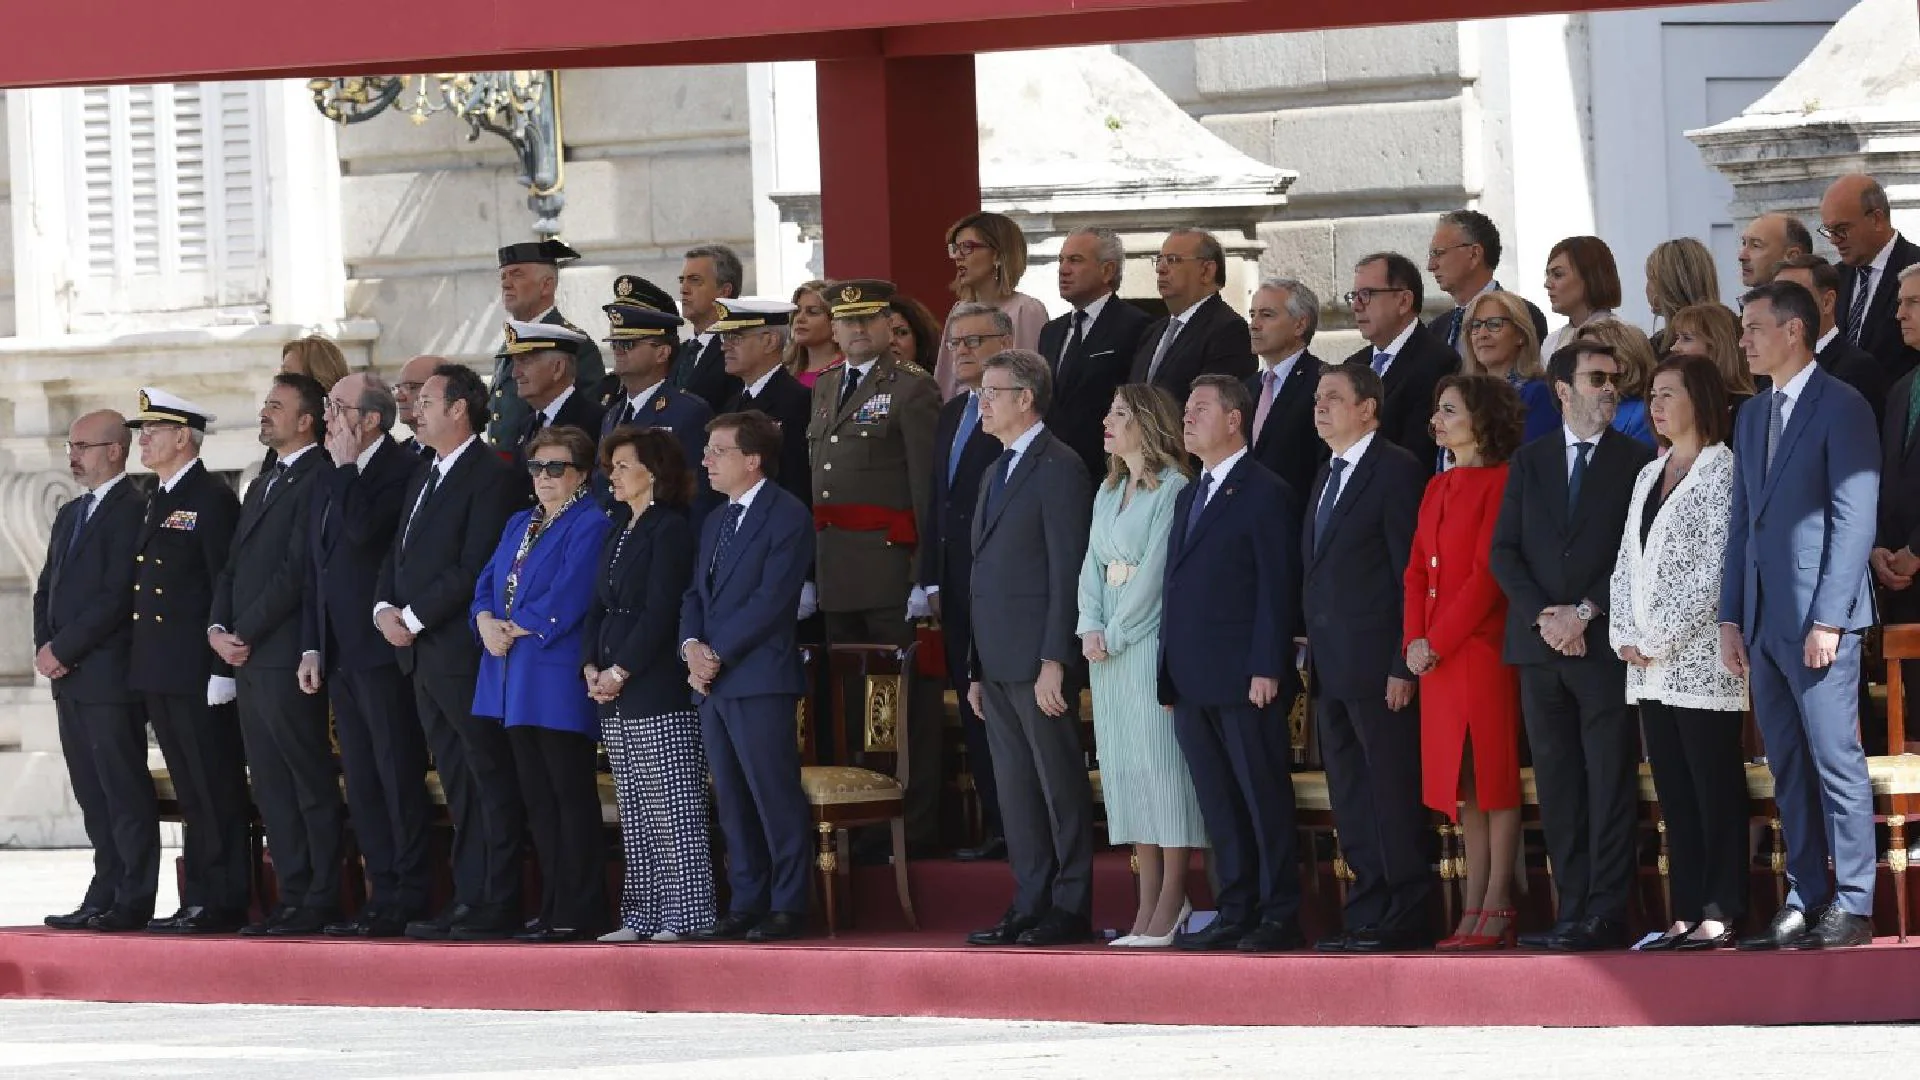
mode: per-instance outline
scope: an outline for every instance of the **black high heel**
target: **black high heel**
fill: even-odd
[[[1640,947],[1639,951],[1645,952],[1652,951],[1670,951],[1678,949],[1691,933],[1697,924],[1693,924],[1676,933],[1668,933]]]
[[[1710,938],[1698,939],[1687,937],[1673,948],[1677,951],[1707,951],[1731,947],[1735,941],[1735,932],[1730,928]]]

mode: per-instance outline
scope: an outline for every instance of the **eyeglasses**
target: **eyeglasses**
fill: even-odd
[[[945,339],[949,349],[956,350],[964,347],[969,350],[978,349],[985,341],[1007,337],[1008,335],[997,333],[987,334],[975,334]]]
[[[978,391],[981,398],[986,401],[991,402],[998,400],[1001,395],[1008,394],[1017,394],[1027,388],[1014,386],[1006,387],[995,387],[983,385]]]
[[[1616,373],[1599,371],[1589,371],[1575,374],[1577,379],[1584,375],[1587,386],[1594,388],[1600,388],[1617,385],[1619,377]]]
[[[948,253],[951,258],[965,258],[980,250],[990,249],[991,245],[976,241],[964,240],[950,243],[947,248]]]
[[[148,421],[139,429],[138,439],[144,442],[156,435],[173,431],[186,430],[185,425],[167,422]]]
[[[1387,286],[1385,287],[1364,287],[1345,293],[1343,299],[1350,307],[1367,306],[1376,297],[1387,293],[1410,292],[1410,288]]]
[[[529,461],[526,466],[528,473],[534,477],[545,476],[551,479],[558,479],[564,476],[567,470],[579,467],[575,463],[567,461]]]
[[[65,445],[69,455],[80,453],[90,450],[110,446],[116,444],[109,442],[78,442],[68,441]]]
[[[1475,319],[1468,322],[1467,326],[1469,333],[1478,333],[1483,329],[1497,334],[1502,332],[1514,322],[1511,318],[1499,316],[1480,319]]]
[[[436,407],[442,405],[443,401],[439,399],[432,399],[424,397],[416,397],[414,400],[414,405],[416,412],[422,409]]]
[[[1154,265],[1156,269],[1169,269],[1186,262],[1210,262],[1214,260],[1195,256],[1176,254],[1157,254],[1154,259]]]
[[[346,404],[328,397],[325,401],[325,412],[329,416],[345,412],[359,412],[365,410],[358,406]]]
[[[744,453],[739,447],[719,445],[709,443],[702,454],[704,458],[716,459],[730,453]]]
[[[1474,242],[1462,242],[1451,245],[1430,248],[1428,253],[1431,260],[1437,260],[1442,258],[1450,251],[1462,248],[1477,246]]]
[[[1818,234],[1827,240],[1836,242],[1845,240],[1856,225],[1852,223],[1843,223],[1836,225],[1823,225],[1817,228]],[[1869,217],[1882,211],[1875,210],[1866,212],[1864,216]]]

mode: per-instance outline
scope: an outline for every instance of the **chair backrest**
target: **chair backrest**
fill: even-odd
[[[917,641],[904,647],[859,644],[831,645],[827,650],[831,691],[830,715],[823,720],[834,732],[833,740],[843,764],[864,758],[871,762],[876,755],[892,755],[894,777],[904,788],[908,783],[909,729],[906,716],[916,679],[915,662],[919,646]],[[852,703],[848,701],[849,690],[859,695]]]
[[[1889,755],[1900,755],[1905,749],[1904,712],[1903,660],[1920,660],[1920,624],[1890,624],[1882,627],[1880,633],[1880,650],[1887,667],[1887,729],[1888,745],[1885,752]]]

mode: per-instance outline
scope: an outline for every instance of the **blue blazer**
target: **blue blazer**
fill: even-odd
[[[1191,484],[1178,495],[1165,570],[1158,681],[1162,705],[1223,706],[1245,705],[1252,677],[1279,679],[1282,703],[1300,688],[1294,645],[1300,602],[1302,524],[1296,496],[1285,482],[1250,456],[1242,458],[1219,484],[1189,537],[1186,524],[1201,484]]]
[[[474,714],[502,719],[506,726],[535,726],[593,736],[599,731],[596,708],[587,695],[582,672],[583,630],[593,597],[601,550],[611,524],[591,498],[582,498],[555,520],[530,550],[520,572],[511,620],[532,633],[516,642],[504,660],[482,650],[473,706]],[[469,620],[477,629],[477,615],[484,611],[506,619],[506,581],[532,510],[517,513],[507,523],[497,548],[477,579]]]
[[[712,696],[722,698],[805,693],[805,679],[797,645],[795,615],[803,586],[814,563],[814,527],[811,513],[800,500],[770,480],[762,485],[743,515],[723,561],[714,566],[719,531],[727,516],[724,509],[709,515],[703,526],[691,584],[682,600],[679,641],[700,640],[720,655],[722,668],[712,685]]]
[[[1868,559],[1876,533],[1879,486],[1879,449],[1872,409],[1853,388],[1815,366],[1782,434],[1770,474],[1765,465],[1771,394],[1756,394],[1737,413],[1734,444],[1736,471],[1719,621],[1739,625],[1749,646],[1763,632],[1778,640],[1800,642],[1816,623],[1854,632],[1875,622]],[[1755,604],[1764,579],[1767,602]]]
[[[1630,436],[1649,446],[1655,445],[1655,438],[1651,427],[1646,401],[1642,398],[1624,398],[1619,401],[1610,428]],[[1762,421],[1762,433],[1764,438],[1765,418],[1763,414]]]

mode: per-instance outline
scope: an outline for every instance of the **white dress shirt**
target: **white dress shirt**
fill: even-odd
[[[448,474],[463,453],[477,441],[477,435],[471,435],[448,455],[437,458],[431,466],[435,473],[435,487],[444,482]],[[403,622],[411,632],[418,635],[424,628],[424,623],[418,618],[410,605],[400,610]],[[426,496],[426,490],[423,485],[421,494],[401,524],[402,536],[419,510]],[[376,622],[382,611],[392,608],[391,604],[383,601],[376,604],[373,614]]]
[[[1417,314],[1400,333],[1383,349],[1369,351],[1368,362],[1370,366],[1378,353],[1383,352],[1387,354],[1387,360],[1378,373],[1384,379],[1400,351],[1404,348],[1414,331],[1420,324]]]
[[[1781,404],[1783,430],[1790,421],[1792,413],[1799,398],[1803,394],[1807,384],[1817,364],[1809,363],[1796,375],[1784,385],[1777,387],[1776,392],[1786,395],[1786,401]]]
[[[1577,458],[1576,448],[1583,443],[1590,448],[1587,456],[1588,466],[1592,467],[1592,451],[1596,449],[1604,431],[1589,438],[1582,439],[1563,425],[1563,433],[1565,441],[1565,459],[1568,480],[1571,479]]]
[[[1229,456],[1210,469],[1204,470],[1204,474],[1211,480],[1198,496],[1203,507],[1208,504],[1224,479],[1247,453],[1248,449],[1244,447]]]
[[[1377,434],[1377,429],[1368,432],[1343,452],[1330,456],[1346,462],[1346,466],[1336,475],[1330,471],[1329,476],[1334,479],[1337,485],[1334,494],[1334,505],[1337,505],[1339,497],[1344,494],[1344,488],[1351,479],[1355,468],[1361,460]]]

